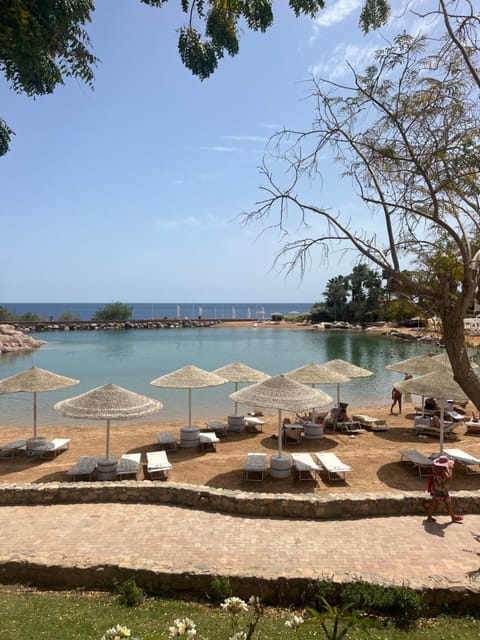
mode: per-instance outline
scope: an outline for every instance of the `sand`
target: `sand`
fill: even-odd
[[[277,414],[266,415],[263,434],[229,433],[217,446],[217,452],[204,452],[197,449],[178,449],[167,454],[174,468],[169,475],[170,481],[220,488],[275,493],[328,493],[393,492],[426,489],[426,479],[419,476],[409,463],[400,462],[399,450],[403,448],[415,449],[427,455],[438,451],[439,443],[434,438],[417,437],[412,429],[414,412],[413,405],[407,404],[402,416],[389,414],[389,406],[377,407],[353,407],[351,413],[368,415],[387,420],[389,430],[385,432],[366,432],[355,436],[327,431],[321,440],[302,440],[299,444],[283,446],[285,452],[333,451],[344,462],[352,466],[354,472],[347,475],[346,481],[330,482],[325,477],[317,483],[295,481],[293,477],[281,481],[267,477],[264,483],[244,482],[242,468],[247,452],[266,452],[268,457],[277,451],[278,441],[270,437],[278,432]],[[13,460],[0,460],[0,483],[67,481],[66,471],[73,466],[81,455],[103,455],[105,451],[105,423],[92,423],[73,427],[38,427],[38,434],[48,438],[61,437],[71,438],[70,448],[53,460],[38,460],[21,453]],[[111,454],[117,456],[129,452],[145,452],[157,449],[156,433],[170,431],[179,437],[180,429],[184,422],[151,422],[136,423],[111,423]],[[480,458],[480,438],[465,434],[466,428],[462,423],[455,428],[455,439],[447,444],[462,449]],[[480,476],[466,475],[461,467],[455,474],[453,489],[471,490],[480,488]],[[0,427],[0,435],[2,443],[32,436],[32,426],[23,427]],[[225,420],[225,416],[212,416],[211,420]],[[137,479],[145,480],[145,467]],[[194,421],[202,429],[205,425],[203,420]],[[141,460],[145,466],[146,458],[144,454]]]

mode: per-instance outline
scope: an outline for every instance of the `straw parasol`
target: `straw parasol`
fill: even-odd
[[[417,356],[400,361],[396,363],[390,364],[385,367],[388,370],[406,374],[420,376],[450,367],[448,361],[443,362],[433,357],[423,354],[424,355]],[[442,358],[445,357],[441,353]]]
[[[323,366],[327,367],[337,373],[347,376],[348,378],[367,377],[373,375],[373,372],[363,368],[359,367],[341,359],[336,359],[326,362]],[[337,406],[340,407],[340,382],[337,385]]]
[[[256,384],[244,388],[229,395],[229,397],[236,402],[249,405],[256,405],[269,408],[274,408],[278,410],[278,456],[282,457],[282,410],[293,412],[300,412],[315,407],[324,406],[333,401],[331,397],[319,389],[313,389],[284,375],[278,375]]]
[[[202,388],[216,386],[227,383],[229,380],[214,373],[204,370],[193,365],[189,365],[151,381],[151,385],[167,388],[184,388],[188,389],[188,426],[192,427],[191,410],[191,396],[192,388]]]
[[[229,382],[233,382],[235,385],[235,391],[238,391],[238,383],[255,383],[264,381],[270,377],[268,374],[248,366],[239,362],[234,362],[214,370],[213,373],[224,378]],[[235,416],[237,413],[238,403],[235,401]]]
[[[310,384],[313,388],[317,384],[339,384],[348,382],[352,379],[324,365],[310,363],[286,373],[284,374],[288,377],[302,384]],[[315,422],[315,415],[312,415],[312,421]]]
[[[37,367],[33,367],[25,371],[0,381],[0,394],[23,392],[29,392],[33,394],[33,437],[37,438],[37,392],[53,391],[79,384],[79,380],[60,375]]]
[[[444,429],[444,412],[445,402],[451,398],[460,402],[468,401],[468,398],[462,389],[455,381],[452,375],[443,367],[439,370],[425,375],[395,383],[393,386],[401,392],[434,397],[440,401],[440,452],[443,453]]]
[[[110,420],[130,420],[150,415],[159,411],[164,406],[161,402],[123,388],[114,384],[107,384],[103,386],[95,388],[88,392],[59,402],[54,405],[54,409],[63,416],[79,419],[96,420],[106,420],[106,459],[109,459],[110,447]]]

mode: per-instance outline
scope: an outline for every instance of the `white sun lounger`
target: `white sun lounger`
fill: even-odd
[[[199,434],[200,444],[200,448],[203,450],[209,450],[216,451],[216,444],[220,441],[215,433],[204,432]]]
[[[54,458],[60,453],[68,449],[71,439],[57,438],[51,441],[46,443],[42,445],[38,445],[35,449],[36,452],[40,452],[40,458]]]
[[[168,479],[168,473],[173,467],[169,461],[165,451],[156,451],[154,452],[147,452],[147,472],[152,480],[159,478],[160,479]]]
[[[352,467],[349,466],[344,463],[337,457],[335,453],[329,452],[320,452],[315,454],[319,464],[327,471],[328,479],[332,480],[336,479],[332,474],[338,475],[340,480],[346,480],[346,474],[353,471]],[[341,476],[343,473],[343,479]]]
[[[363,414],[357,414],[352,416],[352,420],[359,422],[360,425],[370,431],[388,431],[387,421],[384,419],[377,419],[367,415]]]
[[[137,475],[141,468],[141,453],[131,453],[122,455],[118,464],[116,474],[117,478],[121,479],[125,478],[129,476],[134,476],[135,480]]]
[[[75,481],[85,476],[87,480],[92,480],[97,464],[98,458],[91,456],[81,456],[78,461],[74,467],[67,471],[67,476]]]
[[[431,474],[432,469],[433,465],[433,460],[421,453],[415,450],[400,450],[401,457],[401,461],[407,461],[413,464],[414,467],[418,469],[419,475],[421,477],[427,476]]]
[[[173,433],[169,432],[164,432],[162,433],[157,433],[157,441],[159,445],[160,449],[167,451],[176,450],[177,446],[177,438]]]
[[[472,467],[480,467],[480,459],[473,456],[467,453],[460,449],[454,448],[450,449],[444,449],[444,453],[450,458],[464,466],[466,474],[480,474],[480,468],[472,469]]]
[[[26,446],[26,440],[17,440],[4,445],[0,445],[0,459],[13,459],[18,451]]]
[[[265,475],[267,463],[267,453],[248,453],[244,468],[243,466],[244,477],[246,481],[263,481]]]
[[[316,475],[322,471],[322,466],[316,463],[309,453],[292,453],[291,456],[293,460],[295,472],[299,481],[304,480],[312,480],[316,481]]]

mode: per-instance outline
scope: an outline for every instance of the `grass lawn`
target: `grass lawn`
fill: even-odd
[[[119,624],[129,627],[133,636],[142,640],[165,639],[169,637],[168,629],[175,618],[189,617],[195,622],[198,635],[209,640],[227,640],[231,632],[230,617],[217,606],[174,600],[148,598],[139,608],[129,608],[121,605],[116,596],[109,593],[71,592],[45,592],[16,587],[2,586],[0,590],[0,609],[2,616],[0,635],[1,640],[38,640],[42,639],[83,640],[99,640],[107,629]],[[351,628],[348,637],[358,640],[426,640],[478,638],[480,631],[478,621],[471,617],[453,617],[441,616],[434,619],[421,619],[408,629],[399,629],[391,623],[377,624],[367,630]],[[284,626],[292,611],[284,609],[266,608],[264,616],[260,620],[255,637],[265,640],[309,639],[326,637],[318,625],[302,625],[297,634]]]

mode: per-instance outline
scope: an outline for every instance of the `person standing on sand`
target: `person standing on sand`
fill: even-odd
[[[437,522],[433,515],[437,509],[440,502],[444,502],[448,513],[452,522],[461,522],[464,517],[454,514],[448,489],[453,473],[454,462],[445,455],[442,455],[434,461],[432,474],[429,479],[428,490],[431,496],[431,501],[427,513],[427,521],[432,522]]]
[[[399,415],[401,415],[402,409],[402,394],[399,390],[394,387],[393,387],[391,396],[393,401],[390,410],[390,414],[393,414],[393,409],[398,402],[399,411]]]

